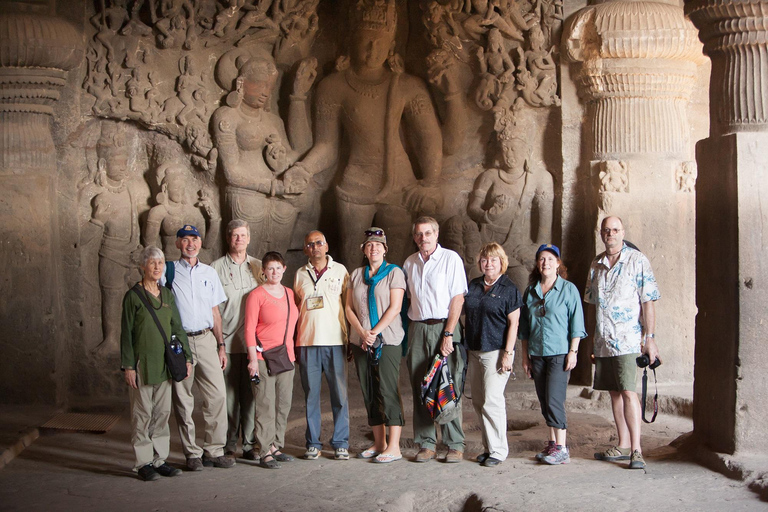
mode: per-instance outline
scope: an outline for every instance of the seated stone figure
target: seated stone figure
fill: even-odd
[[[213,208],[209,199],[204,196],[198,204],[204,209],[208,220],[208,228],[200,208],[191,203],[186,182],[187,169],[182,164],[168,163],[159,167],[157,177],[161,184],[161,191],[157,197],[158,204],[150,209],[143,235],[143,243],[144,247],[152,245],[161,247],[167,261],[179,260],[180,252],[175,244],[177,231],[187,224],[197,226],[202,236],[204,250],[210,250],[218,236],[221,220],[219,215]]]
[[[540,244],[545,243],[551,238],[554,193],[552,176],[544,169],[531,168],[528,157],[530,149],[523,126],[509,122],[499,135],[504,164],[498,169],[489,169],[480,174],[475,182],[468,206],[469,216],[479,224],[483,243],[494,241],[502,245],[509,257],[508,274],[518,288],[525,289],[529,274],[534,265],[536,251]],[[536,223],[532,222],[532,212],[537,214]],[[533,225],[537,226],[536,233],[531,232]]]
[[[218,151],[219,162],[226,181],[226,199],[231,217],[246,220],[251,226],[252,233],[248,254],[261,255],[269,251],[285,252],[288,247],[298,211],[292,202],[297,191],[283,183],[283,174],[288,164],[295,161],[300,153],[311,147],[311,128],[303,103],[316,75],[314,58],[301,63],[294,84],[289,115],[290,140],[281,118],[269,109],[271,95],[279,73],[271,57],[263,55],[240,62],[235,88],[227,97],[227,105],[215,110],[212,119],[214,142]]]

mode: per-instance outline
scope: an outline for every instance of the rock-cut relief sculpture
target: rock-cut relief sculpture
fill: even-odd
[[[494,241],[502,245],[510,258],[507,273],[521,290],[527,285],[528,275],[534,265],[536,250],[540,244],[549,242],[551,238],[554,193],[552,176],[544,169],[531,165],[529,139],[532,126],[525,121],[526,115],[506,113],[496,122],[499,128],[498,141],[501,147],[502,159],[500,167],[488,169],[478,176],[469,202],[468,214],[480,227],[483,244]],[[536,214],[535,223],[532,215]]]
[[[248,253],[259,256],[270,250],[287,251],[298,211],[294,203],[301,189],[297,180],[291,183],[284,181],[286,167],[311,146],[311,128],[304,104],[306,96],[316,77],[316,61],[310,58],[300,64],[294,83],[287,132],[281,118],[269,109],[271,95],[279,73],[270,55],[247,56],[241,55],[235,64],[239,68],[233,89],[226,98],[227,105],[216,110],[212,118],[214,141],[226,184],[226,201],[232,218],[248,220],[252,233]]]
[[[203,240],[201,257],[207,261],[211,261],[213,257],[205,252],[210,250],[218,237],[221,221],[220,216],[213,206],[211,199],[201,190],[197,204],[190,200],[187,179],[189,172],[185,166],[177,163],[165,163],[158,168],[157,177],[161,190],[157,197],[157,205],[150,209],[143,234],[143,246],[153,245],[162,248],[167,261],[178,260],[181,254],[175,243],[177,231],[186,224],[191,224],[197,227]]]
[[[349,156],[336,189],[337,213],[342,242],[342,261],[352,262],[359,259],[359,236],[370,225],[378,225],[387,230],[391,261],[402,262],[410,248],[410,229],[413,215],[419,212],[433,213],[441,207],[440,180],[444,142],[450,142],[447,152],[461,144],[454,128],[464,129],[459,120],[464,113],[464,93],[459,90],[447,58],[433,58],[430,63],[431,78],[446,96],[446,134],[444,138],[429,92],[422,80],[404,72],[402,60],[395,52],[396,20],[395,2],[390,1],[354,2],[350,14],[352,29],[349,56],[337,59],[337,71],[320,82],[316,95],[316,131],[315,144],[305,158],[289,170],[287,181],[307,184],[307,176],[315,175],[337,163],[343,136],[349,144]],[[420,180],[414,173],[412,162],[400,138],[401,127],[412,142],[421,172]]]

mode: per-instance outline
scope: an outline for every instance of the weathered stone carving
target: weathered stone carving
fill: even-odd
[[[768,84],[765,77],[768,72],[768,45],[766,21],[768,14],[768,0],[753,0],[738,2],[730,2],[711,0],[687,0],[685,4],[685,13],[700,30],[699,36],[704,45],[704,52],[713,60],[710,87],[712,121],[712,132],[716,134],[743,131],[768,131]]]
[[[629,192],[629,166],[627,162],[612,160],[599,162],[599,172],[598,177],[600,181],[600,193],[611,192],[616,192],[625,193]]]
[[[227,105],[217,109],[212,118],[214,140],[226,182],[226,195],[231,217],[245,219],[250,223],[252,235],[248,251],[252,254],[261,255],[270,250],[287,251],[298,211],[294,204],[295,196],[306,186],[309,175],[286,182],[284,172],[288,165],[311,145],[311,130],[304,103],[316,75],[316,63],[313,59],[302,62],[298,69],[293,89],[287,134],[281,118],[269,109],[270,96],[276,83],[278,71],[270,55],[238,56],[231,55],[239,69],[234,88],[227,97]]]
[[[503,246],[509,257],[508,273],[518,287],[524,289],[527,284],[529,272],[534,266],[536,250],[542,244],[551,241],[553,213],[554,189],[552,176],[544,169],[530,164],[530,147],[526,138],[530,136],[531,123],[527,122],[525,114],[508,112],[504,120],[499,119],[497,125],[501,127],[498,137],[502,152],[502,166],[484,171],[477,179],[469,203],[468,214],[480,227],[482,242],[496,241]],[[536,215],[535,222],[532,221],[532,214]],[[534,224],[538,228],[533,232]]]
[[[679,192],[690,193],[695,192],[696,179],[698,174],[696,162],[690,161],[684,161],[676,169],[675,181]]]
[[[211,200],[203,190],[198,191],[199,200],[195,206],[190,199],[186,180],[189,172],[185,166],[177,163],[165,163],[158,168],[157,177],[161,190],[156,199],[158,204],[149,210],[142,241],[144,246],[154,245],[162,248],[167,261],[178,260],[181,252],[175,246],[176,233],[184,224],[191,224],[197,227],[203,240],[203,251],[209,251],[216,241],[219,234],[221,219]],[[206,261],[212,261],[212,255],[204,252],[202,256]],[[207,218],[202,215],[201,208]]]

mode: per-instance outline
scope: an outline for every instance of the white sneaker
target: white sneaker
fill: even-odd
[[[349,456],[348,449],[343,447],[340,447],[335,449],[335,451],[334,456],[335,460],[349,460]]]
[[[312,446],[308,448],[307,449],[303,456],[304,459],[309,460],[314,460],[318,458],[320,454],[320,452],[317,447]]]

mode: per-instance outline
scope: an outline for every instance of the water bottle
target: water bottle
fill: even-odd
[[[170,346],[174,354],[181,354],[183,349],[181,344],[178,340],[177,336],[176,335],[172,335],[171,337]]]

